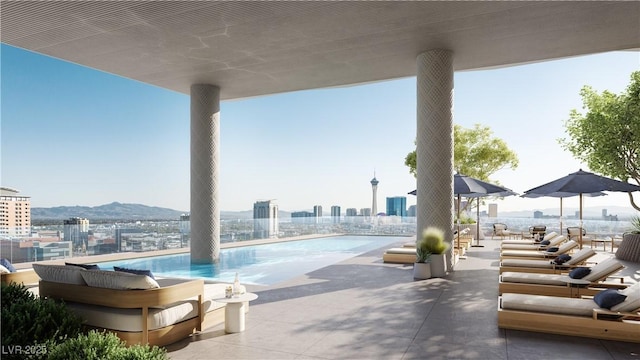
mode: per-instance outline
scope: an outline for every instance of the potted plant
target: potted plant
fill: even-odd
[[[619,244],[617,252],[615,254],[616,258],[629,261],[636,262],[640,262],[640,216],[634,216],[631,220],[632,227],[628,231],[623,234],[623,241]]]
[[[414,279],[427,279],[431,277],[431,271],[430,258],[431,254],[427,245],[424,239],[418,239],[416,243],[416,254],[417,256],[415,264],[414,262],[413,275]]]
[[[448,243],[444,242],[444,231],[435,227],[427,227],[422,234],[422,242],[424,242],[426,248],[430,254],[431,275],[434,277],[442,277],[446,275],[446,266],[445,253],[450,247]]]

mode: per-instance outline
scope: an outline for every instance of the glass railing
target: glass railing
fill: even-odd
[[[171,220],[169,221],[139,221],[91,224],[86,232],[75,231],[65,235],[63,224],[56,224],[32,226],[29,236],[12,233],[12,229],[4,229],[0,237],[0,256],[8,259],[14,263],[39,261],[124,252],[144,252],[170,249],[189,248],[189,221]],[[332,217],[312,218],[286,218],[274,223],[267,220],[241,219],[221,219],[220,234],[221,243],[239,242],[267,238],[288,238],[301,236],[335,234],[395,236],[416,236],[416,218],[391,216],[374,218],[361,216],[344,217],[337,218]],[[533,225],[545,225],[549,231],[560,232],[560,218],[492,218],[482,217],[480,221],[480,239],[491,237],[493,223],[505,223],[510,231],[525,232]],[[586,219],[581,222],[588,234],[602,237],[619,235],[631,228],[630,220],[613,221]],[[562,231],[565,235],[567,227],[581,226],[578,219],[563,219]],[[476,224],[465,224],[470,227],[475,237]]]

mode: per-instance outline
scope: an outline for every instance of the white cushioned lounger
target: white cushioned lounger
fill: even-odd
[[[551,262],[551,260],[521,259],[515,259],[511,258],[509,259],[505,259],[501,262],[501,266],[520,267],[545,268],[552,268],[555,266]],[[596,254],[594,250],[590,248],[584,248],[577,252],[572,256],[570,260],[566,261],[563,265],[568,266],[579,264],[585,261]],[[555,265],[556,267],[559,265]]]
[[[533,239],[521,240],[506,239],[501,241],[502,246],[503,245],[508,244],[538,244]],[[550,232],[544,236],[544,240],[551,240],[559,235],[555,232]]]
[[[534,284],[555,285],[565,286],[570,279],[569,275],[531,273],[517,272],[503,272],[500,277],[502,282],[508,282]],[[587,281],[594,282],[600,281],[622,269],[624,266],[614,258],[609,258],[591,267],[591,272],[582,279]]]
[[[542,250],[546,248],[559,246],[563,242],[567,240],[565,236],[561,235],[553,238],[548,245],[534,244],[502,244],[500,249],[507,250],[507,249],[514,250]]]
[[[511,257],[534,258],[545,258],[554,257],[561,254],[566,253],[572,249],[578,246],[578,243],[572,240],[570,240],[562,244],[556,252],[537,251],[531,250],[505,250],[501,251],[500,256],[503,257]]]

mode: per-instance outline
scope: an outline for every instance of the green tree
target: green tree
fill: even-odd
[[[454,170],[459,173],[485,181],[495,183],[488,178],[499,170],[507,168],[515,169],[518,165],[519,161],[516,153],[509,149],[506,143],[501,139],[493,137],[493,133],[489,127],[475,124],[473,128],[467,129],[459,125],[454,125]],[[416,149],[405,156],[405,163],[409,168],[409,172],[417,177],[417,158]],[[475,206],[473,201],[470,201],[466,209]]]
[[[575,158],[587,164],[590,170],[599,174],[624,181],[634,180],[640,186],[640,71],[631,73],[631,82],[624,93],[617,95],[605,90],[600,94],[587,85],[580,90],[583,106],[588,111],[584,115],[575,109],[571,110],[569,119],[565,121],[566,134],[570,137],[558,139],[561,146],[572,153]],[[640,207],[634,200],[632,193],[629,193],[630,203],[636,210],[640,211]]]

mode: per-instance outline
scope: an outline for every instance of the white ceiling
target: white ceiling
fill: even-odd
[[[8,44],[186,94],[193,83],[206,83],[221,86],[223,100],[305,89],[338,86],[411,76],[416,74],[415,57],[424,50],[445,48],[454,51],[454,66],[456,70],[478,69],[623,49],[640,48],[640,2],[484,1],[417,1],[407,2],[367,1],[354,2],[308,1],[294,2],[248,1],[1,1],[1,41]]]

